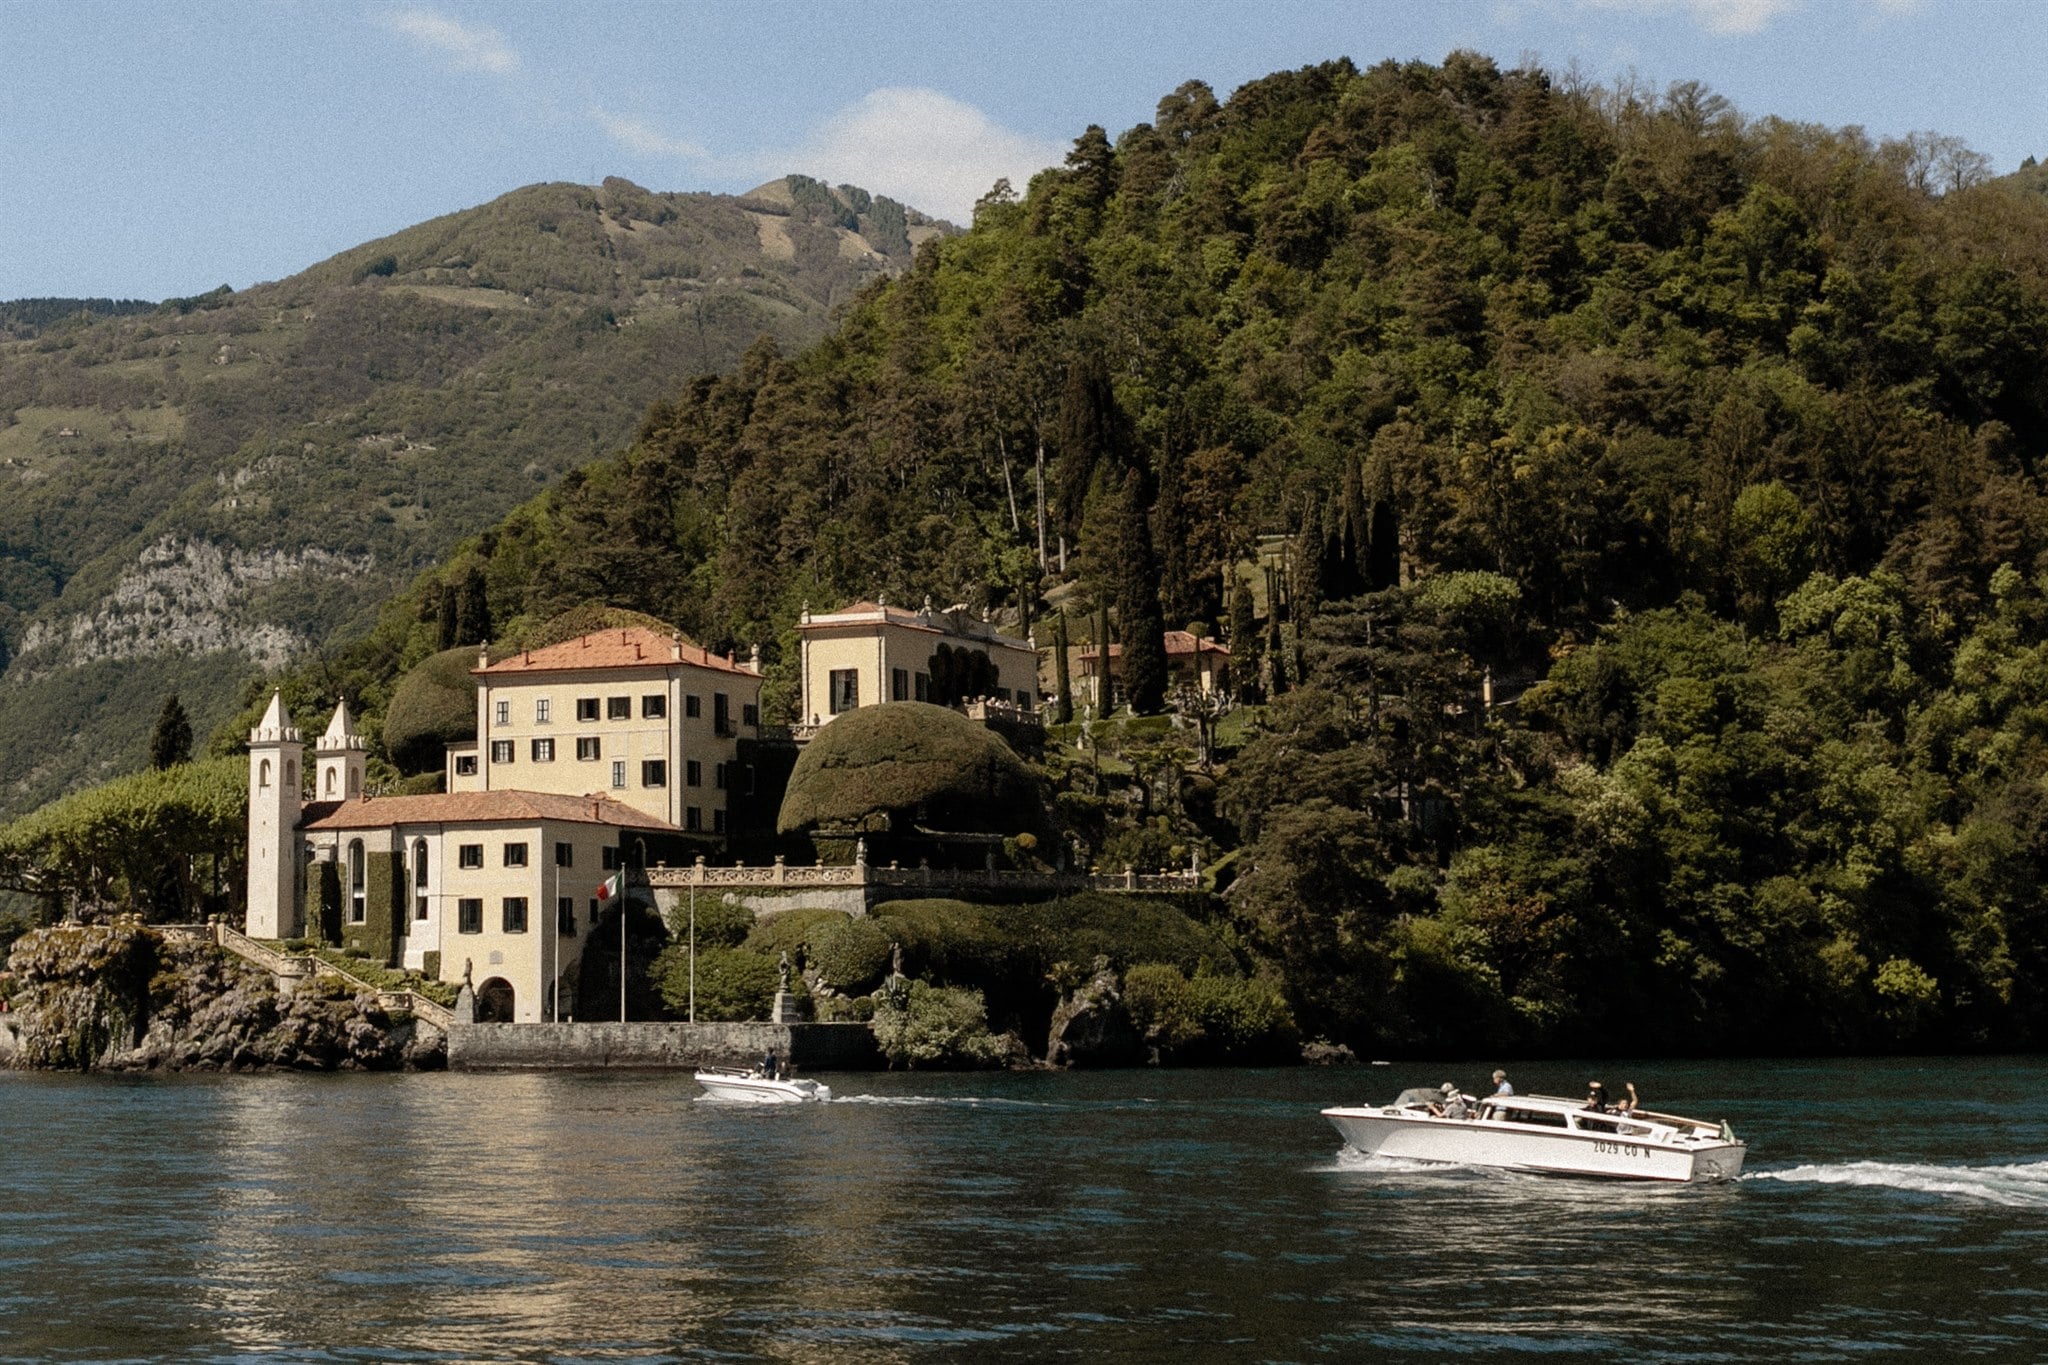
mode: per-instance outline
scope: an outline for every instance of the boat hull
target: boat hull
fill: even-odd
[[[1485,1167],[1535,1173],[1673,1183],[1701,1183],[1734,1179],[1740,1173],[1745,1149],[1740,1142],[1670,1144],[1612,1136],[1548,1130],[1522,1125],[1395,1115],[1378,1109],[1336,1109],[1322,1111],[1351,1148],[1367,1155],[1418,1162]]]
[[[830,1087],[808,1080],[774,1080],[763,1076],[699,1071],[695,1075],[696,1081],[705,1088],[705,1098],[731,1102],[763,1104],[789,1104],[830,1100]]]

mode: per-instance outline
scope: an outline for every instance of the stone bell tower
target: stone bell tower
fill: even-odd
[[[249,735],[249,767],[247,932],[251,937],[273,939],[297,936],[300,931],[299,901],[301,790],[300,766],[303,750],[300,733],[292,726],[280,694],[275,694],[260,723]]]
[[[364,793],[366,745],[355,729],[347,704],[344,699],[338,705],[329,726],[315,748],[318,772],[314,798],[321,802],[359,799]]]

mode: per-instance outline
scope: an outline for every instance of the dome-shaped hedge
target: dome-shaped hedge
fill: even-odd
[[[925,703],[901,702],[861,708],[838,716],[809,742],[794,767],[777,823],[781,832],[903,829],[923,811],[922,823],[945,831],[1005,834],[1047,832],[1048,825],[1038,781],[999,735],[954,711]]]
[[[437,653],[422,661],[399,682],[387,707],[381,736],[388,756],[403,773],[423,773],[441,768],[446,744],[476,739],[476,685],[469,671],[478,664],[479,648],[469,644]]]

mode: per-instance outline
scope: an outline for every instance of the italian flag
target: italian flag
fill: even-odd
[[[615,873],[612,877],[605,880],[597,889],[595,894],[598,901],[605,902],[617,895],[620,888],[620,875]]]

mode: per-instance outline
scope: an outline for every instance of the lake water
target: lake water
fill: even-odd
[[[1751,1145],[1747,1177],[1724,1188],[1644,1188],[1473,1172],[1403,1172],[1347,1157],[1317,1109],[1451,1078],[1476,1089],[1491,1063],[1288,1071],[977,1075],[833,1075],[834,1104],[751,1109],[697,1102],[688,1076],[492,1074],[128,1078],[0,1074],[0,1360],[365,1361],[1144,1359],[1280,1361],[1529,1357],[1656,1361],[2048,1357],[2048,1097],[2033,1059],[1544,1065],[1514,1068],[1521,1089],[1573,1094],[1595,1072],[1612,1087],[1633,1079],[1650,1105],[1730,1120]]]

